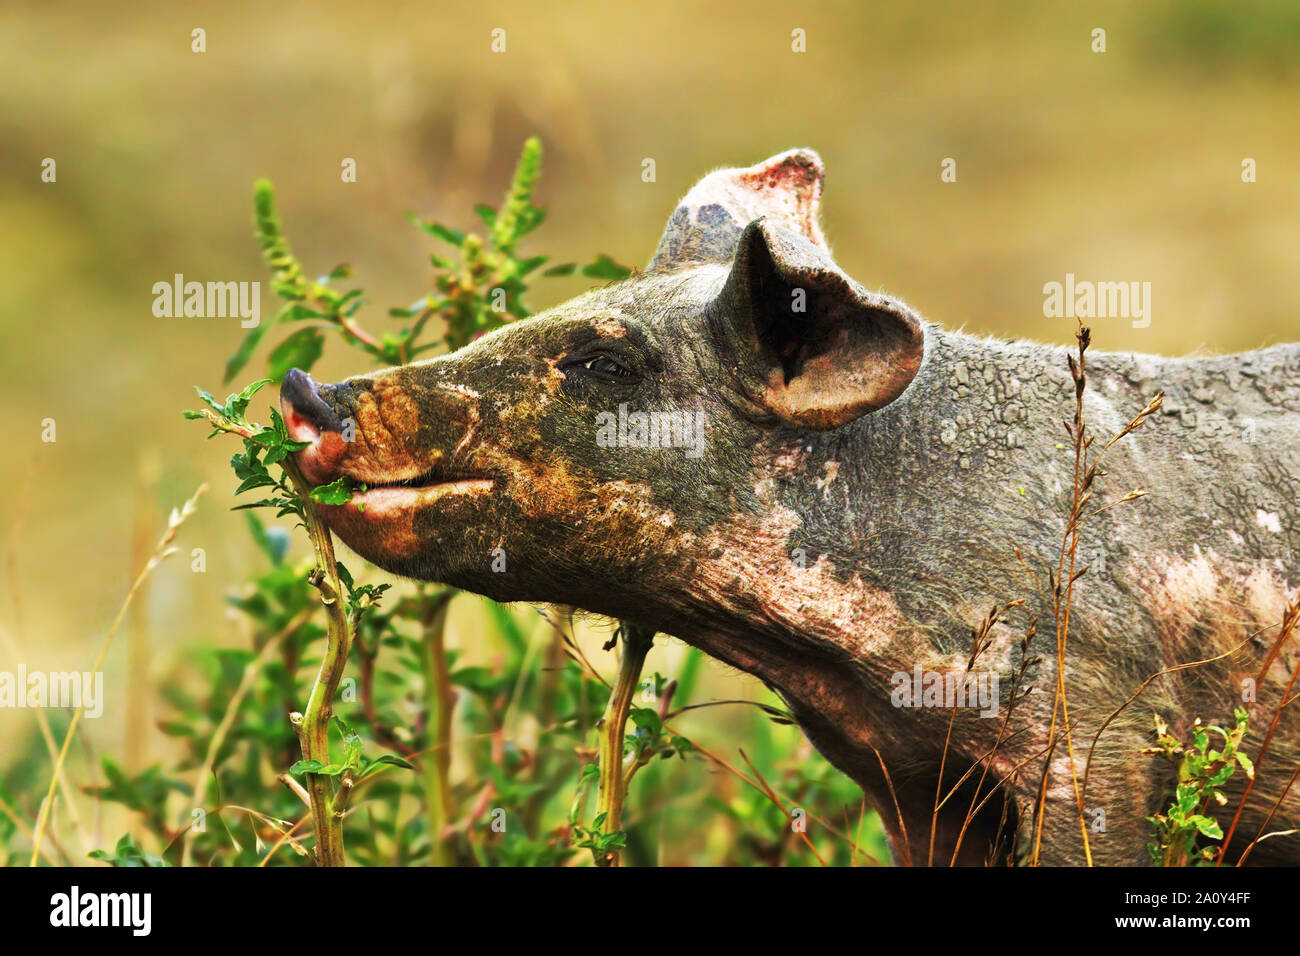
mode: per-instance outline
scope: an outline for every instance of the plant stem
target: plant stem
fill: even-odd
[[[602,830],[607,834],[621,829],[621,816],[626,793],[626,782],[623,771],[623,755],[626,723],[633,695],[639,682],[646,657],[652,645],[655,630],[622,621],[619,633],[622,639],[618,673],[603,716],[597,726],[602,730],[599,745],[599,791],[597,815],[604,814]],[[596,857],[597,866],[619,866],[618,849],[610,849]]]
[[[445,647],[445,625],[448,606],[455,592],[446,591],[431,598],[422,597],[421,622],[424,632],[426,655],[425,678],[428,716],[427,733],[429,748],[425,756],[424,773],[429,834],[431,853],[430,866],[446,867],[451,861],[442,834],[453,815],[450,775],[452,714],[455,698],[450,680]]]
[[[320,591],[327,618],[327,643],[305,712],[291,716],[300,744],[303,759],[330,763],[328,730],[334,702],[346,665],[352,634],[345,606],[330,532],[318,514],[307,483],[291,457],[281,462],[302,501],[304,518],[318,565],[307,580]],[[307,773],[306,778],[316,832],[316,861],[319,866],[346,866],[341,815],[334,814],[335,779],[327,775]]]

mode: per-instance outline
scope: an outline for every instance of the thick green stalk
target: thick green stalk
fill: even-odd
[[[446,657],[445,628],[447,609],[454,592],[446,591],[431,598],[423,597],[421,615],[426,653],[425,672],[428,750],[423,764],[426,799],[426,806],[431,852],[430,866],[438,867],[449,866],[453,862],[443,839],[445,828],[453,816],[450,776],[452,714],[455,701]]]
[[[599,747],[599,790],[597,816],[604,814],[602,832],[611,833],[621,829],[622,810],[626,794],[626,781],[623,764],[625,729],[633,696],[639,683],[644,662],[653,642],[655,630],[624,622],[620,626],[620,656],[618,673],[603,716],[598,725],[601,732]],[[619,866],[619,853],[618,849],[609,849],[595,858],[598,866]]]
[[[321,519],[310,496],[311,488],[291,458],[285,458],[283,465],[302,501],[305,521],[318,565],[309,577],[309,582],[319,590],[327,618],[327,642],[319,671],[303,713],[290,715],[300,743],[303,759],[330,764],[328,731],[338,688],[345,670],[352,634],[345,606],[330,532]],[[319,866],[346,866],[342,825],[342,807],[335,813],[335,777],[308,773],[306,780],[316,832],[316,861]]]

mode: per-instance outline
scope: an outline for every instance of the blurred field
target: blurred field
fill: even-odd
[[[861,282],[902,296],[932,320],[981,332],[1067,342],[1073,321],[1042,318],[1042,285],[1065,275],[1152,282],[1152,325],[1142,330],[1116,319],[1094,325],[1095,347],[1170,353],[1241,350],[1300,337],[1300,6],[1282,1],[1235,3],[1230,16],[1208,0],[1051,6],[937,1],[909,8],[829,2],[808,10],[774,3],[620,5],[371,3],[131,5],[8,2],[0,11],[0,253],[1,413],[10,430],[2,448],[7,497],[1,624],[16,637],[30,669],[85,669],[165,512],[206,479],[214,487],[180,543],[207,549],[207,574],[193,574],[182,556],[160,570],[132,624],[151,688],[170,680],[185,647],[239,641],[222,599],[255,565],[243,524],[228,513],[229,450],[180,418],[196,384],[218,391],[223,360],[242,336],[236,319],[155,319],[150,286],[179,272],[191,280],[266,280],[249,228],[251,181],[264,174],[276,183],[286,228],[301,259],[322,271],[350,261],[373,303],[361,319],[382,330],[386,309],[424,293],[428,241],[403,221],[404,210],[468,226],[472,203],[496,201],[523,138],[539,134],[547,151],[541,198],[551,211],[538,243],[562,262],[604,252],[625,263],[644,264],[677,197],[712,166],[748,164],[793,145],[817,148],[829,168],[823,220],[840,263]],[[89,746],[151,761],[168,745],[156,731],[124,741],[125,721],[143,728],[161,706],[149,693],[85,728]],[[731,745],[751,732],[751,716],[717,708],[690,723],[699,741]],[[33,732],[30,713],[0,710],[0,766]],[[451,642],[474,660],[478,610],[467,600],[454,610]],[[706,696],[755,696],[754,681],[710,664]],[[108,659],[108,694],[124,693],[130,640],[125,634]],[[584,289],[584,279],[552,279],[531,297],[541,307]],[[326,381],[361,369],[343,349],[329,349],[317,375]],[[649,668],[669,672],[681,646],[657,648]],[[340,183],[341,158],[357,159],[359,182]],[[1109,52],[1090,53],[1090,30],[1105,27]],[[507,53],[489,52],[491,28],[507,29]],[[957,158],[958,182],[939,182],[942,158]],[[190,53],[191,28],[207,29],[207,53]],[[58,160],[57,184],[39,181],[44,156]],[[790,53],[792,28],[807,30],[807,54]],[[1241,183],[1241,160],[1258,160],[1258,183]],[[58,442],[40,442],[40,421],[56,419]],[[642,158],[656,159],[658,182],[641,182]]]

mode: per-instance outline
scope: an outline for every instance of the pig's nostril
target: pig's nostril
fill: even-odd
[[[306,373],[294,367],[285,374],[280,391],[282,411],[291,432],[301,432],[310,429],[317,433],[342,430],[342,422],[319,393],[321,386]]]

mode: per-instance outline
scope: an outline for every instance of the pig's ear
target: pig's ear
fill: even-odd
[[[716,170],[703,178],[684,197],[674,211],[648,269],[658,271],[707,262],[723,264],[731,262],[745,226],[758,218],[767,218],[803,235],[809,242],[823,249],[829,249],[817,221],[824,177],[822,161],[815,151],[801,148],[776,155],[752,167]]]
[[[709,318],[749,398],[783,420],[817,430],[835,428],[892,402],[907,388],[921,365],[925,339],[918,315],[897,301],[868,291],[842,272],[828,255],[805,238],[765,219],[749,224],[741,235],[729,278]]]

